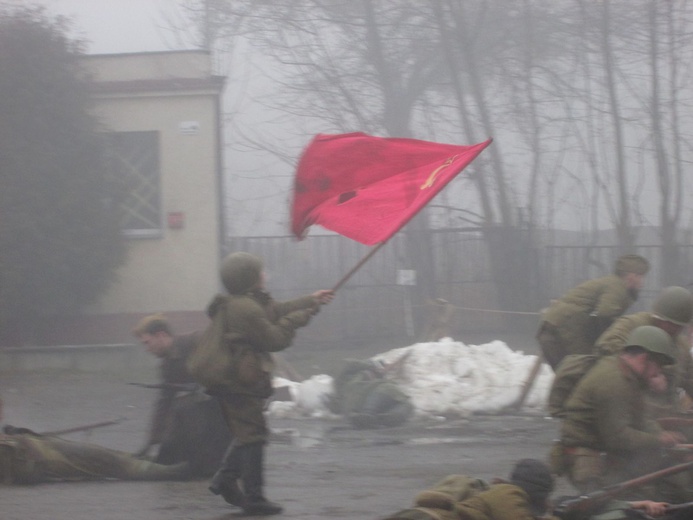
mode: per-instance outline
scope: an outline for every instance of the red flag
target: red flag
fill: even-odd
[[[301,239],[310,225],[317,224],[364,244],[371,245],[386,241],[398,231],[444,187],[486,148],[493,140],[469,146],[451,145],[404,138],[379,138],[360,133],[335,135],[318,134],[305,150],[299,162],[295,179],[292,209],[292,232]]]

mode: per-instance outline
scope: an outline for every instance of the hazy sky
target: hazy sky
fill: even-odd
[[[31,0],[34,3],[46,6],[51,13],[65,15],[73,20],[74,34],[90,42],[87,50],[89,54],[122,53],[166,50],[172,47],[167,46],[165,24],[162,18],[162,12],[176,12],[178,0]]]

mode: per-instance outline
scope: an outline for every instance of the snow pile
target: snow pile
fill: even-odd
[[[419,343],[407,347],[397,348],[375,356],[388,364],[395,363],[389,377],[400,385],[403,391],[409,395],[418,415],[427,416],[463,417],[475,413],[497,413],[516,401],[536,359],[536,355],[525,355],[520,351],[514,351],[500,340],[481,345],[469,345],[447,338],[437,342]],[[326,417],[331,415],[325,404],[332,390],[332,377],[321,374],[300,383],[275,378],[275,387],[287,386],[293,401],[271,402],[270,411],[275,416],[292,417],[301,416]],[[543,414],[553,376],[551,369],[544,363],[523,406],[523,411],[532,410]]]

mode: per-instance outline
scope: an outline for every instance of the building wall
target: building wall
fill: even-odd
[[[210,55],[201,51],[89,56],[84,60],[96,83],[94,111],[107,132],[156,131],[159,136],[159,155],[162,232],[156,236],[128,238],[128,259],[118,272],[118,281],[102,299],[90,309],[90,314],[122,319],[122,314],[135,316],[153,312],[201,312],[211,297],[218,289],[218,269],[221,231],[220,206],[221,163],[220,142],[220,96],[224,81],[210,74]],[[178,228],[168,219],[182,216],[182,227]]]

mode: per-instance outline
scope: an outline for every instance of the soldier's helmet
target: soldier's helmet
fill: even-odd
[[[621,256],[616,260],[614,268],[614,273],[619,276],[621,276],[627,273],[633,273],[641,275],[645,275],[649,272],[650,266],[648,260],[641,256],[636,254],[628,254]]]
[[[688,325],[693,315],[693,294],[688,290],[682,287],[676,286],[671,286],[662,290],[653,305],[652,310],[656,317],[673,323],[679,325]]]
[[[530,507],[535,515],[540,516],[544,514],[546,510],[546,506],[548,497],[554,488],[554,480],[549,468],[544,462],[536,459],[522,459],[516,463],[510,475],[510,483],[522,488],[530,498]]]
[[[668,333],[658,327],[647,325],[635,328],[630,334],[626,342],[626,347],[636,346],[644,349],[661,365],[670,365],[676,363],[676,354],[671,337]]]
[[[220,272],[222,281],[225,287],[230,294],[243,294],[255,286],[260,280],[263,267],[262,260],[256,256],[246,252],[236,252],[226,256],[222,261]]]

